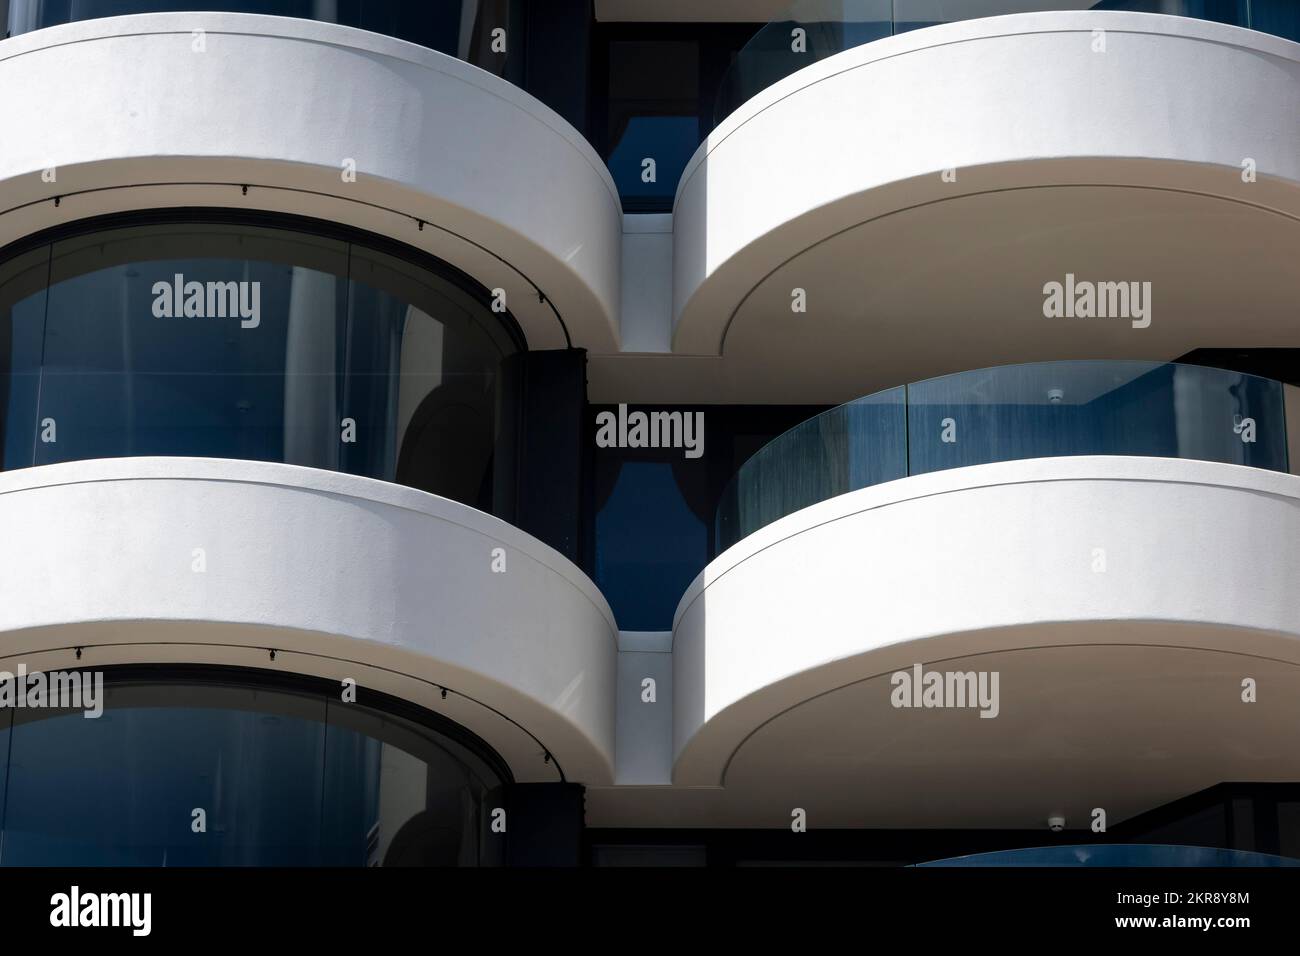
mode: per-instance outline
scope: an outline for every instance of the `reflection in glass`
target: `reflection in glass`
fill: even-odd
[[[32,462],[38,420],[37,409],[49,260],[49,247],[43,247],[0,263],[0,470],[26,466]]]
[[[981,370],[948,376],[908,386],[910,474],[991,462],[1073,455],[1128,455],[1208,460],[1285,471],[1287,466],[1281,421],[1282,393],[1279,382],[1212,368],[1116,361],[1110,362],[1048,363]],[[1256,441],[1244,441],[1239,424],[1248,418],[1255,422]],[[946,441],[944,421],[952,426]]]
[[[190,0],[9,0],[8,28],[11,36],[65,23],[132,14],[200,10],[271,15],[320,21],[356,27],[415,43],[458,58],[517,83],[522,79],[524,0],[422,0],[417,4],[406,0],[221,0],[197,4]]]
[[[495,772],[471,749],[401,717],[329,701],[321,853],[326,864],[344,866],[473,866],[498,861],[500,852],[486,842],[490,824],[484,802],[501,782]]]
[[[881,38],[941,24],[1010,14],[1063,11],[1121,11],[1181,16],[1248,28],[1300,41],[1300,5],[1293,0],[795,0],[782,15],[763,26],[738,54],[720,86],[714,119],[717,124],[756,93],[818,60]]]
[[[635,116],[628,119],[606,163],[628,210],[650,209],[653,202],[658,201],[654,209],[670,208],[681,175],[699,143],[699,118],[695,114],[671,116]],[[654,161],[653,169],[646,161]]]
[[[787,514],[834,496],[906,475],[906,412],[902,387],[867,396],[814,417],[771,441],[745,463],[723,492],[717,509],[716,536],[719,553],[745,536]]]
[[[735,109],[762,90],[799,70],[831,55],[892,35],[893,0],[796,0],[778,17],[767,24],[737,53],[720,86],[714,113],[714,124],[720,123]]]
[[[657,630],[672,619],[678,600],[707,558],[708,529],[685,500],[672,462],[657,460],[624,460],[616,463],[617,477],[607,499],[596,513],[594,579],[614,610],[620,627],[626,630]]]
[[[489,310],[483,292],[434,270],[362,244],[285,229],[220,222],[175,222],[108,229],[60,240],[0,264],[0,411],[5,467],[145,454],[275,461],[348,472],[402,483],[482,508],[490,500],[497,366],[516,347],[510,332]]]
[[[354,703],[343,705],[321,692],[239,684],[229,675],[170,681],[112,676],[110,671],[103,716],[88,720],[79,712],[12,710],[4,715],[8,761],[0,865],[296,866],[479,865],[496,859],[485,845],[484,799],[503,781],[487,762],[463,744],[425,726]]]
[[[721,497],[716,516],[718,551],[785,515],[837,495],[904,476],[985,463],[1060,456],[1123,455],[1215,461],[1285,472],[1288,468],[1283,388],[1280,382],[1241,373],[1199,366],[1131,361],[1068,361],[990,368],[941,377],[870,396],[818,415],[773,440],[743,465]]]

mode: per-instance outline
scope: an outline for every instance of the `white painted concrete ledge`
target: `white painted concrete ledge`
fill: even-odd
[[[1024,188],[1082,185],[1154,188],[1225,198],[1297,218],[1300,211],[1300,45],[1271,35],[1196,19],[1144,13],[1064,11],[982,18],[926,28],[872,42],[823,59],[764,89],[734,112],[701,145],[682,174],[673,205],[673,351],[684,354],[721,355],[728,323],[764,278],[819,243],[860,224],[943,201]],[[1245,185],[1238,176],[1246,156],[1257,162],[1257,181]],[[1093,52],[1094,31],[1105,31],[1106,53]],[[940,178],[945,168],[961,171],[955,182]],[[871,268],[861,256],[844,268]]]
[[[1209,649],[1300,663],[1300,477],[1218,463],[1153,458],[1077,457],[998,463],[911,477],[842,495],[787,516],[739,542],[708,566],[683,596],[674,624],[674,783],[716,787],[737,747],[756,729],[783,712],[833,689],[924,661],[1054,645],[1140,643]]]
[[[383,678],[377,689],[410,698],[461,721],[503,753],[519,779],[549,779],[557,771],[543,759],[549,752],[569,779],[609,782],[613,778],[617,629],[606,601],[582,572],[554,550],[506,523],[466,506],[419,491],[359,477],[273,463],[187,458],[121,458],[36,467],[0,475],[0,656],[27,660],[85,645],[85,664],[180,660],[268,667],[266,649],[280,650],[276,666],[330,677]],[[504,551],[506,573],[491,570],[496,548]],[[195,571],[196,549],[202,549],[203,572]],[[449,687],[448,705],[434,691]]]
[[[616,188],[602,160],[580,134],[546,106],[503,79],[432,49],[348,27],[290,18],[220,13],[162,13],[81,21],[0,40],[0,130],[0,245],[53,225],[112,212],[189,205],[255,209],[315,216],[386,235],[448,260],[490,289],[501,287],[533,348],[564,347],[565,333],[538,289],[554,304],[576,344],[602,351],[617,351],[622,212]],[[343,180],[344,160],[355,160],[356,182]],[[192,48],[197,30],[204,31],[204,52]],[[55,184],[40,178],[46,167],[58,170]]]

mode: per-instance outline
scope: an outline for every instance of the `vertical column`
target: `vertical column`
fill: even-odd
[[[497,439],[494,466],[493,513],[554,548],[586,570],[582,505],[586,489],[589,452],[585,438],[586,380],[586,352],[582,348],[518,353],[503,360],[498,378]]]

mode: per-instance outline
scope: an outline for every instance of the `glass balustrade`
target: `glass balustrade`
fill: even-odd
[[[1236,464],[1284,472],[1288,469],[1283,387],[1279,382],[1241,373],[1190,365],[1128,361],[1066,361],[988,368],[941,377],[871,395],[817,415],[774,439],[744,464],[722,494],[715,518],[718,552],[785,515],[836,496],[901,477],[978,464],[1060,456],[1105,455],[1180,458]]]
[[[713,120],[718,123],[764,88],[824,58],[882,38],[944,23],[1020,13],[1093,10],[1163,14],[1207,20],[1257,30],[1300,42],[1300,4],[1294,0],[798,0],[779,17],[765,25],[736,55],[720,86]]]
[[[262,14],[342,24],[401,39],[451,55],[521,85],[524,65],[523,36],[524,0],[286,0],[217,0],[207,3],[190,0],[8,0],[7,34],[12,36],[65,23],[126,15],[165,12],[221,12]]]

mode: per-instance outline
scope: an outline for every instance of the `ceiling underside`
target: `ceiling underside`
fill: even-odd
[[[1011,363],[1068,359],[1172,360],[1197,348],[1279,348],[1300,346],[1300,221],[1282,213],[1233,200],[1182,191],[1112,186],[1054,186],[982,193],[916,206],[854,226],[826,238],[776,267],[739,301],[726,326],[721,357],[592,356],[592,400],[822,404],[841,403],[878,390],[953,372]],[[1150,283],[1150,325],[1142,329],[1126,318],[1045,318],[1045,283],[1066,281],[1067,273],[1079,281]],[[807,312],[791,311],[794,289],[805,290]]]

